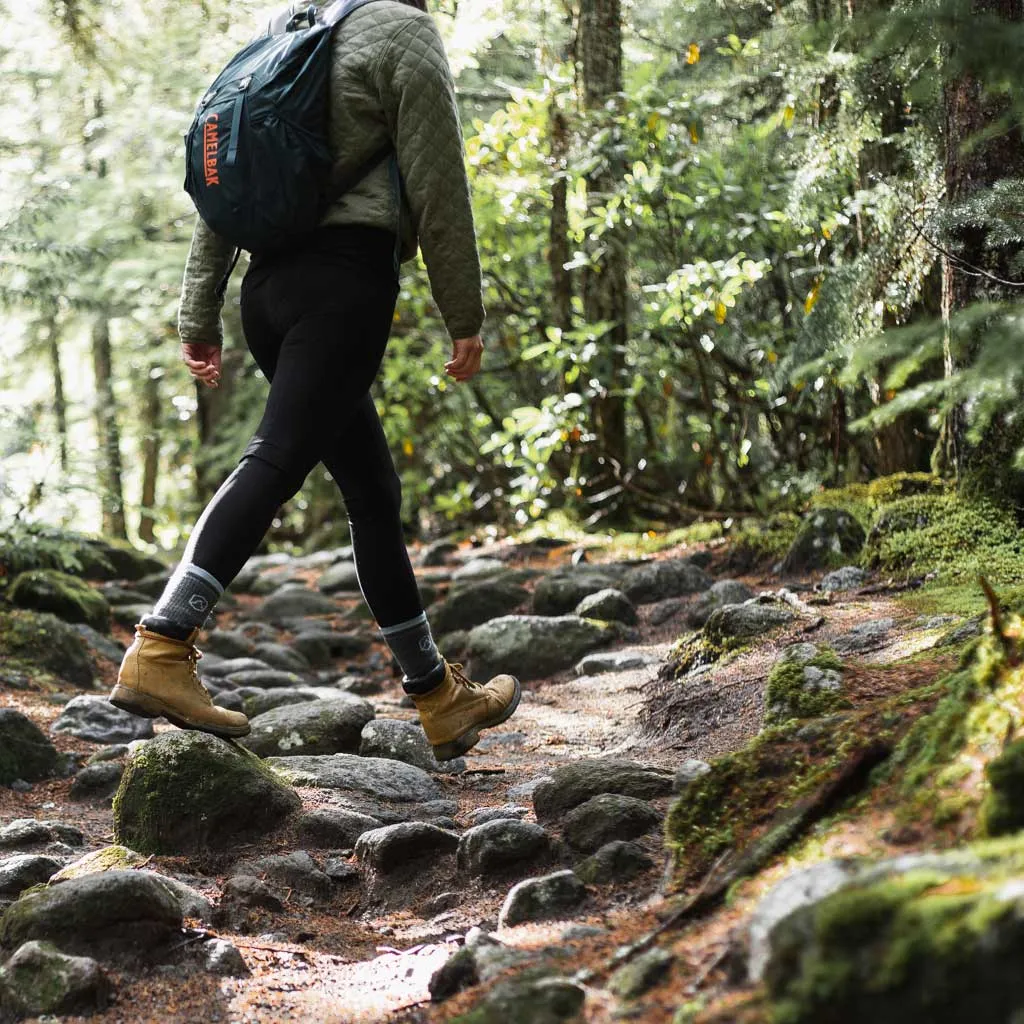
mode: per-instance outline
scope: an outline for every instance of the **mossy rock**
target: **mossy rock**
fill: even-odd
[[[583,988],[567,979],[549,978],[538,980],[534,977],[515,978],[498,984],[475,1009],[451,1019],[451,1024],[558,1024],[562,1022],[578,1020],[585,1001],[585,992]]]
[[[120,579],[133,581],[141,579],[153,573],[166,572],[166,565],[159,559],[139,551],[126,541],[122,541],[91,537],[85,539],[85,547],[94,555],[89,564],[83,566],[83,574],[86,578],[99,580]]]
[[[809,513],[782,562],[781,571],[786,574],[798,573],[816,569],[837,568],[848,563],[861,554],[866,538],[866,530],[852,513],[842,508],[818,508]]]
[[[50,943],[32,941],[22,946],[0,970],[0,1019],[75,1014],[89,1015],[106,1007],[111,993],[110,983],[98,964],[90,958],[66,956]]]
[[[784,556],[791,546],[801,527],[801,518],[793,513],[780,513],[763,520],[743,520],[737,529],[727,536],[730,541],[724,567],[730,572],[745,573],[762,566],[774,564]]]
[[[199,732],[164,733],[142,746],[129,761],[113,804],[115,841],[145,854],[183,854],[231,847],[241,839],[264,835],[301,807],[300,797],[255,755],[230,742]]]
[[[103,632],[109,628],[110,607],[103,595],[77,578],[53,569],[41,569],[23,573],[14,580],[8,592],[9,600],[16,606],[42,612],[51,612],[63,620],[72,623],[83,623]]]
[[[999,836],[1021,831],[1024,827],[1024,740],[1018,740],[1007,747],[1001,755],[987,764],[985,771],[991,789],[982,807],[983,829],[988,836]]]
[[[849,706],[849,702],[842,692],[841,679],[843,664],[831,649],[826,648],[819,651],[809,644],[813,653],[806,657],[798,651],[788,652],[776,664],[770,674],[766,691],[766,724],[775,725],[792,718],[812,718],[825,715]],[[800,649],[806,645],[797,645]]]
[[[93,679],[93,670],[87,647],[82,637],[75,629],[52,614],[21,610],[0,613],[0,657],[6,669],[22,671],[31,676],[49,673],[69,683],[82,687],[91,686]]]
[[[49,740],[33,722],[16,710],[9,708],[0,708],[0,785],[7,785],[18,779],[30,782],[47,778],[53,773],[59,763],[59,754]]]

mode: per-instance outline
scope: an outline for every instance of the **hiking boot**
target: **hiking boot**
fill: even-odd
[[[410,694],[419,712],[421,724],[438,762],[451,760],[471,749],[480,739],[479,730],[495,726],[509,719],[515,711],[521,698],[520,682],[511,675],[498,675],[485,684],[470,681],[461,670],[463,666],[445,661],[445,674],[442,682],[427,694]]]
[[[198,678],[197,664],[201,654],[193,644],[198,629],[185,640],[175,640],[137,625],[134,641],[124,656],[117,682],[109,697],[111,703],[122,710],[147,718],[164,717],[180,728],[207,732],[226,738],[243,737],[250,733],[249,721],[244,714],[215,706],[209,693]]]

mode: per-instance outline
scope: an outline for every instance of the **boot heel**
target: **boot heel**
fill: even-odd
[[[162,711],[154,709],[152,704],[142,695],[119,684],[114,687],[108,699],[111,704],[119,709],[136,716],[151,719],[160,717]]]
[[[479,731],[474,728],[465,733],[461,736],[450,742],[433,746],[432,749],[436,760],[440,762],[452,760],[464,754],[478,743],[480,738]]]

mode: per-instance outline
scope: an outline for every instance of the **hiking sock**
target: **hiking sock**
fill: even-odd
[[[423,694],[436,687],[444,679],[444,662],[432,636],[426,615],[424,611],[417,617],[392,626],[382,627],[381,632],[404,674],[403,687],[407,694]]]
[[[176,639],[186,639],[195,630],[203,626],[213,608],[223,593],[223,588],[216,578],[195,564],[181,564],[172,576],[155,606],[152,614],[144,617],[141,624],[147,628]]]

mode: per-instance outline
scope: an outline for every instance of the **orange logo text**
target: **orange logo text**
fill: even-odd
[[[205,183],[207,187],[216,186],[220,184],[217,161],[220,136],[219,131],[219,116],[212,112],[205,122],[203,135],[204,141],[204,161]]]

